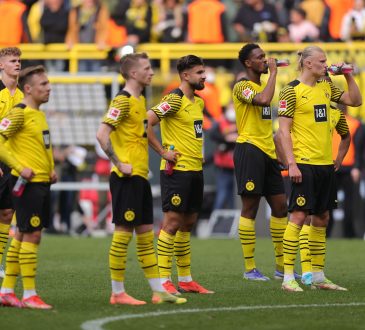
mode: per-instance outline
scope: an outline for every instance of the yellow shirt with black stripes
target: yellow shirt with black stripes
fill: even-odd
[[[32,108],[20,103],[15,107],[1,120],[0,127],[0,159],[6,163],[12,168],[12,174],[18,176],[22,169],[26,167],[32,169],[35,175],[30,182],[50,182],[51,175],[54,168],[54,164],[49,127],[44,112]],[[6,139],[8,141],[6,149],[4,146]]]
[[[147,121],[146,101],[143,95],[137,98],[123,90],[111,101],[109,108],[103,118],[102,122],[115,128],[110,135],[110,138],[114,151],[122,163],[127,163],[132,165],[132,175],[137,175],[147,179],[148,175],[148,158]],[[116,173],[120,177],[124,176],[115,165],[113,166],[111,171]]]
[[[342,111],[337,108],[331,106],[331,123],[332,133],[334,128],[340,136],[343,136],[349,133],[349,130],[345,115]]]
[[[343,91],[336,87],[332,82],[324,80],[319,80],[314,87],[301,83],[298,79],[284,87],[279,96],[279,104],[278,115],[282,117],[288,117],[293,119],[291,133],[293,148],[293,153],[297,163],[317,165],[328,165],[333,164],[332,149],[332,137],[333,129],[330,101],[338,103],[343,93]]]
[[[162,145],[166,150],[173,145],[175,149],[181,154],[176,163],[174,169],[181,171],[201,171],[203,160],[203,117],[204,101],[198,96],[194,94],[194,102],[190,101],[178,87],[165,96],[158,105],[154,106],[151,110],[157,115],[161,122],[160,124],[162,141]],[[160,170],[165,168],[166,161],[162,158]]]
[[[21,101],[24,97],[23,93],[22,92],[19,88],[16,88],[14,95],[11,95],[11,94],[8,88],[4,85],[2,81],[0,81],[0,118],[2,118],[16,105],[21,102]]]
[[[273,135],[272,112],[270,106],[261,106],[253,104],[253,100],[255,96],[263,91],[266,85],[263,81],[260,85],[246,79],[242,79],[234,85],[233,92],[233,101],[236,114],[236,121],[238,132],[237,143],[250,143],[256,146],[273,159],[276,159],[275,148],[273,140]]]

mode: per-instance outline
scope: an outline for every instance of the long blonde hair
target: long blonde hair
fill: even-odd
[[[298,65],[297,69],[301,72],[303,69],[303,64],[305,59],[312,55],[314,54],[312,53],[319,52],[324,53],[324,52],[320,47],[316,46],[307,46],[303,51],[299,51],[297,52],[298,58]]]

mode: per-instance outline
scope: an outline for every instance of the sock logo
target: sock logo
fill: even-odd
[[[32,219],[31,217],[30,222],[31,226],[35,228],[39,226],[41,222],[39,217],[37,216],[32,216]]]
[[[124,218],[126,221],[130,221],[129,222],[134,220],[135,219],[135,215],[134,211],[130,210],[127,210],[124,214]]]

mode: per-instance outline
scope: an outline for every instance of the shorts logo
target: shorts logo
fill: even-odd
[[[3,131],[4,131],[10,126],[11,122],[9,119],[5,118],[4,117],[1,121],[0,126],[0,130]]]
[[[107,116],[107,118],[114,120],[117,120],[119,116],[121,111],[116,108],[109,108]]]
[[[303,196],[299,196],[298,198],[297,196],[296,202],[298,206],[304,206],[306,204],[306,200]]]
[[[171,108],[171,107],[168,102],[164,102],[162,103],[157,107],[160,111],[163,115],[164,114],[170,110]]]
[[[177,206],[179,206],[181,203],[181,199],[179,195],[177,194],[178,195],[174,195],[171,199],[171,201],[172,205]]]
[[[255,185],[254,182],[250,181],[248,181],[245,186],[246,190],[249,191],[253,191],[255,189]]]
[[[135,215],[134,211],[130,210],[126,211],[124,214],[124,218],[125,220],[130,222],[134,220],[135,219]]]
[[[32,219],[31,217],[30,222],[31,226],[35,228],[39,226],[41,222],[39,217],[37,216],[32,216]]]
[[[249,99],[252,94],[253,94],[253,91],[251,89],[247,88],[244,90],[243,89],[242,95],[247,99]]]
[[[287,101],[285,100],[280,100],[279,103],[279,107],[278,111],[286,111],[287,109]]]

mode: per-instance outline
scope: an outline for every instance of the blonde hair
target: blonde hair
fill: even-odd
[[[324,53],[324,52],[320,47],[316,46],[307,46],[303,51],[299,51],[297,52],[298,58],[298,71],[302,71],[303,69],[303,64],[305,59],[312,55],[314,54],[312,53],[319,52]]]

